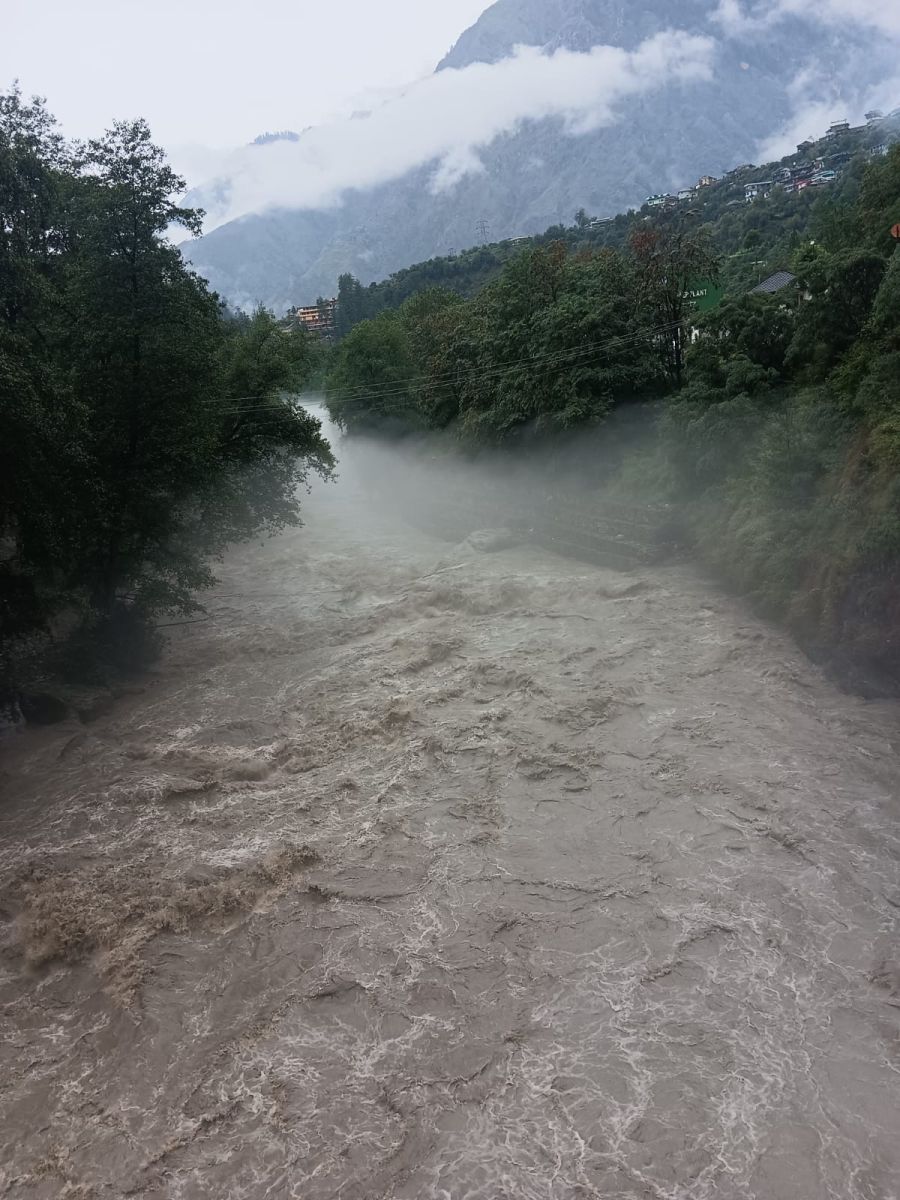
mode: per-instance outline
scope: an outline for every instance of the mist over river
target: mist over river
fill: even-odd
[[[900,706],[843,695],[789,641],[683,564],[613,569],[555,555],[525,539],[482,535],[449,542],[415,526],[395,501],[407,451],[343,443],[338,483],[316,485],[304,505],[305,528],[230,552],[203,623],[174,627],[164,660],[139,691],[93,722],[9,735],[0,744],[0,1129],[0,1196],[24,1200],[150,1198],[220,1200],[896,1200],[900,1195]]]

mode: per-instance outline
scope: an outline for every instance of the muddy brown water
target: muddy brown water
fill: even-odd
[[[0,1195],[7,1197],[354,1200],[895,1200],[900,1194],[900,829],[897,704],[866,702],[837,692],[789,642],[682,565],[615,572],[491,538],[449,545],[383,511],[349,450],[339,485],[313,489],[305,528],[233,553],[204,623],[176,630],[165,660],[144,690],[93,723],[7,737],[0,749],[0,1007]]]

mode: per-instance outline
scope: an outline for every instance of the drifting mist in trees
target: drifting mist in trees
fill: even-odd
[[[518,254],[471,300],[441,288],[425,291],[351,328],[336,349],[328,384],[329,410],[348,429],[399,435],[414,430],[446,430],[468,446],[515,446],[521,438],[593,426],[602,444],[604,422],[616,408],[645,406],[645,444],[623,462],[619,485],[637,499],[669,503],[684,540],[767,613],[789,624],[807,646],[879,676],[900,688],[900,256],[890,231],[900,222],[900,146],[886,157],[850,162],[841,186],[822,198],[775,193],[767,200],[734,208],[722,197],[712,203],[709,223],[694,211],[622,219],[596,237],[581,223]],[[798,279],[775,296],[750,292],[765,266],[790,267]],[[708,313],[696,313],[688,295],[698,281],[721,283],[725,299]]]

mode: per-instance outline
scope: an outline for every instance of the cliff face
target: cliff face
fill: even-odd
[[[758,145],[788,121],[798,104],[796,81],[804,72],[821,109],[807,133],[819,132],[827,112],[836,117],[858,111],[869,88],[893,73],[896,48],[854,26],[842,29],[793,16],[773,26],[725,32],[716,18],[718,0],[498,0],[459,40],[437,71],[506,59],[520,44],[578,51],[611,44],[632,51],[648,38],[672,28],[716,39],[711,79],[663,84],[619,104],[617,123],[575,136],[558,119],[527,120],[480,152],[483,168],[437,194],[428,186],[435,164],[425,164],[387,185],[346,193],[340,204],[325,210],[276,210],[230,222],[182,249],[196,267],[230,302],[246,306],[262,301],[277,311],[334,292],[338,275],[348,270],[367,283],[403,266],[476,243],[478,222],[487,221],[491,240],[532,233],[569,220],[579,207],[603,216],[640,203],[648,193],[681,187],[707,172],[717,173],[755,157]],[[203,205],[203,192],[191,198]]]

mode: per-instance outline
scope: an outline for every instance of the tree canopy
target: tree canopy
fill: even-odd
[[[41,101],[26,102],[16,89],[0,98],[0,652],[8,676],[16,639],[44,630],[60,612],[96,628],[126,619],[137,627],[163,611],[190,612],[197,606],[195,592],[213,582],[209,564],[230,540],[299,520],[298,487],[312,470],[327,476],[334,462],[318,423],[290,397],[302,384],[313,361],[305,334],[286,330],[264,311],[245,322],[229,321],[205,283],[190,271],[166,235],[174,226],[198,233],[202,214],[179,206],[173,197],[184,190],[142,121],[123,122],[85,145],[66,145]]]

